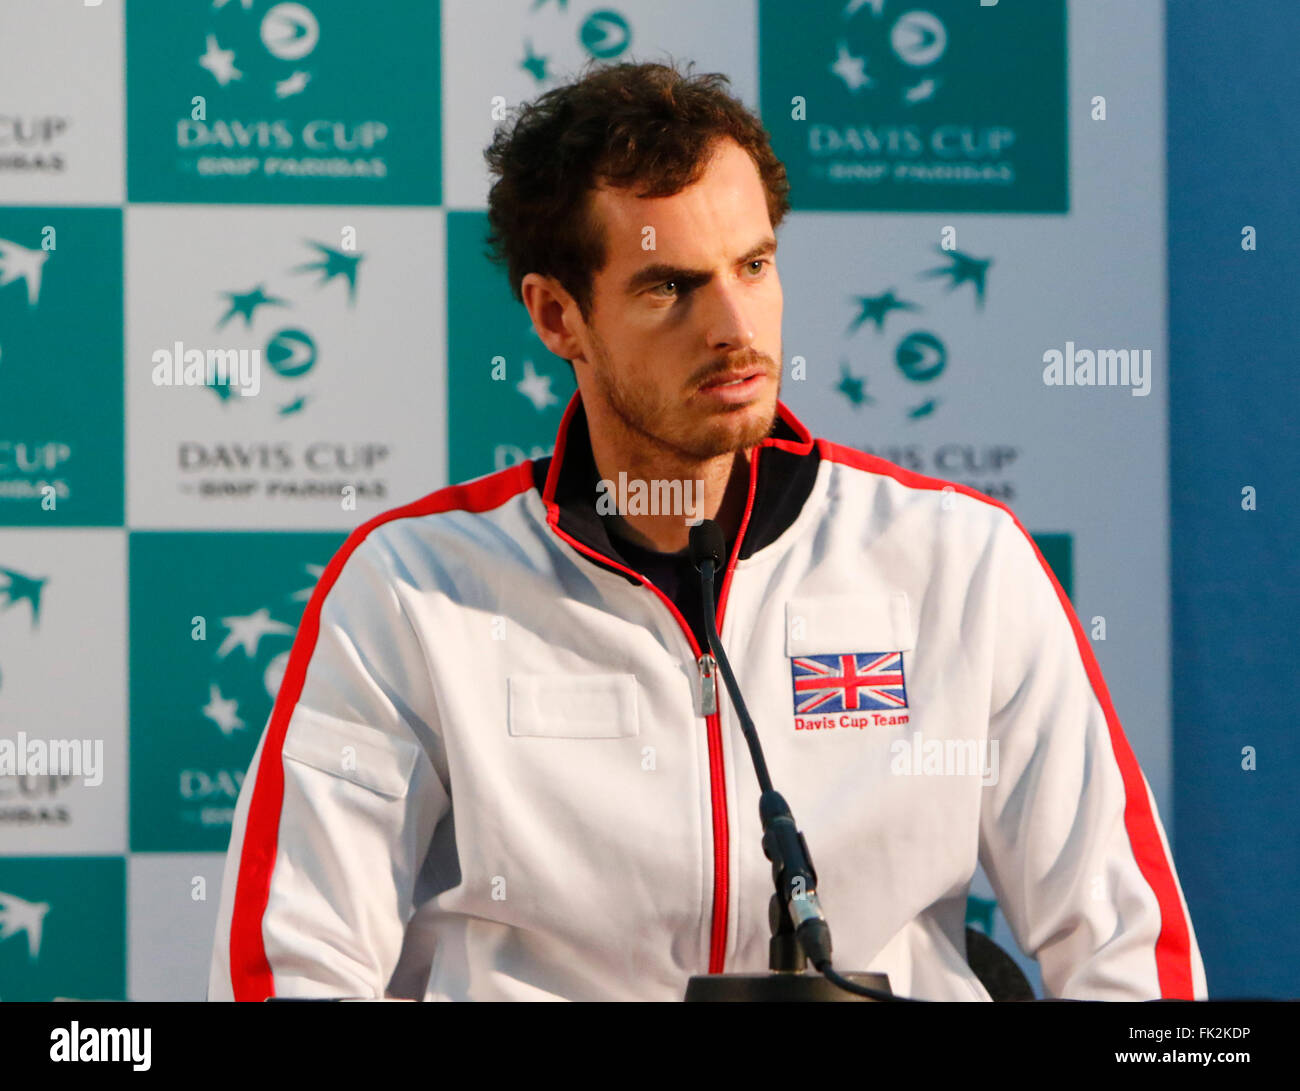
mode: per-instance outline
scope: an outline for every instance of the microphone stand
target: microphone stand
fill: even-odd
[[[788,804],[771,783],[760,742],[716,628],[714,573],[723,564],[724,540],[720,527],[708,519],[690,529],[690,557],[701,574],[705,626],[710,649],[717,662],[746,740],[761,790],[760,803],[764,855],[771,861],[775,891],[769,902],[769,974],[706,974],[689,978],[685,1001],[782,1002],[869,1000],[912,1002],[891,992],[885,973],[840,973],[832,967],[830,931],[816,894],[816,875],[803,835],[797,828]],[[807,960],[820,972],[816,975],[805,973]]]

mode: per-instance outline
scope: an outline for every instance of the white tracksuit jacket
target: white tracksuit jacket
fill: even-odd
[[[281,688],[237,803],[219,916],[208,998],[399,996],[435,1000],[680,1000],[691,974],[767,970],[771,869],[761,850],[756,776],[720,676],[711,713],[696,640],[670,600],[607,555],[591,499],[591,456],[584,411],[576,394],[561,424],[554,456],[433,493],[360,526],[328,565],[304,613]],[[1205,998],[1204,967],[1152,795],[1125,738],[1085,632],[1033,542],[1008,508],[982,495],[811,436],[784,405],[772,436],[755,451],[746,515],[719,591],[719,628],[764,746],[771,774],[808,839],[839,969],[885,971],[895,993],[936,1000],[989,999],[965,961],[964,920],[970,879],[981,861],[1019,945],[1039,960],[1049,996],[1087,999]]]

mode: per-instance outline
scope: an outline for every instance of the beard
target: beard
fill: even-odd
[[[751,348],[729,356],[693,376],[689,385],[693,390],[713,376],[746,367],[760,368],[775,384],[776,393],[766,405],[762,400],[728,411],[702,412],[699,408],[682,406],[654,387],[619,374],[601,337],[591,328],[594,357],[593,377],[607,405],[630,434],[688,461],[704,461],[750,448],[769,436],[776,419],[776,403],[780,393],[781,368],[768,356]]]

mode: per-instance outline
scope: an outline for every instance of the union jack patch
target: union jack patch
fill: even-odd
[[[794,712],[798,713],[867,710],[892,710],[908,708],[901,651],[801,656],[792,658]]]

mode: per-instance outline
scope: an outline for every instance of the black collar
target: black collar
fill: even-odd
[[[564,414],[557,433],[554,455],[532,461],[533,480],[546,506],[550,525],[562,536],[568,538],[595,562],[626,577],[632,582],[640,582],[625,565],[596,506],[598,474],[591,449],[587,420],[579,394],[575,392]],[[749,496],[739,530],[740,552],[730,542],[731,562],[749,557],[777,539],[797,518],[815,483],[821,457],[807,428],[780,402],[771,434],[758,444],[751,461]]]

